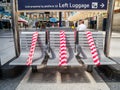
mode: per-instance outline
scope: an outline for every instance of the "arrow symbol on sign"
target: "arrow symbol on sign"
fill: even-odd
[[[100,6],[101,6],[102,9],[104,6],[105,6],[103,2]]]

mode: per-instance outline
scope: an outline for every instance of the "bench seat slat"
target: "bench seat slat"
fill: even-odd
[[[85,63],[83,64],[91,65],[95,65],[93,61],[93,60],[90,48],[89,47],[85,32],[81,32],[83,33],[79,32],[79,41],[78,50],[80,46],[82,50],[82,51],[80,55],[78,55],[82,58],[80,59]],[[101,65],[105,65],[116,64],[115,62],[105,56],[103,50],[103,37],[102,33],[98,32],[92,32],[92,33],[96,47],[96,49],[97,49],[100,60]]]
[[[28,58],[31,45],[32,36],[34,32],[21,32],[20,43],[20,47],[21,51],[20,56],[11,62],[10,61],[10,65],[26,65],[27,58]],[[41,65],[42,61],[44,60],[45,54],[45,32],[39,32],[40,35],[38,35],[38,42],[37,42],[33,58],[32,62],[33,61],[32,65]]]
[[[21,52],[20,56],[16,59],[9,64],[11,65],[26,65],[26,63],[28,56],[29,53],[25,51],[26,52]],[[34,54],[33,61],[32,65],[40,65],[42,62],[44,58],[44,53],[39,52],[41,51],[36,51]]]
[[[120,64],[120,57],[111,57],[112,60],[119,64]]]
[[[85,49],[81,51],[83,51],[83,53],[87,56],[84,56],[80,55],[81,59],[84,63],[85,64],[90,65],[94,65],[93,58],[92,60],[92,55],[90,49]],[[104,55],[102,50],[99,50],[98,52],[100,60],[101,65],[106,65],[113,64],[117,64],[115,62],[108,58]]]
[[[59,32],[50,32],[50,40],[51,54],[49,59],[48,60],[47,65],[50,66],[58,66],[59,64],[59,57],[60,59],[59,54],[60,40],[59,34],[61,33]],[[74,54],[74,50],[73,52],[75,46],[74,33],[75,32],[65,32],[66,38],[67,53],[68,59],[67,57],[67,61],[68,61],[66,66],[72,66],[70,65],[76,66],[80,66],[80,65],[76,58]]]
[[[58,66],[59,64],[59,50],[52,49],[52,52],[49,59],[48,60],[47,65],[50,66]],[[68,61],[66,66],[72,66],[70,65],[75,66],[80,66],[80,65],[75,56],[72,48],[69,48],[69,50],[67,50],[67,57],[68,55],[67,60]]]

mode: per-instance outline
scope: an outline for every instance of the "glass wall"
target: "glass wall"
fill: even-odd
[[[14,42],[12,29],[8,29],[2,28],[4,29],[0,29],[0,55],[1,65],[4,65],[6,63],[14,57],[15,57],[15,51]]]
[[[6,8],[2,7],[4,8],[4,11],[1,11],[0,16],[0,61],[1,65],[3,65],[9,61],[13,58],[15,57],[15,50],[14,43],[13,34],[13,30],[11,28],[11,15],[9,14],[4,13],[7,12]]]

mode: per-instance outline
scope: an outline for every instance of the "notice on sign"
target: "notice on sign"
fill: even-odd
[[[107,10],[107,0],[18,0],[18,10]]]

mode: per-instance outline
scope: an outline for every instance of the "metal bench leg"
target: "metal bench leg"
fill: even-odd
[[[86,67],[86,71],[91,73],[93,70],[93,65],[87,65]]]
[[[33,73],[38,72],[37,67],[38,66],[32,66],[32,71]]]

